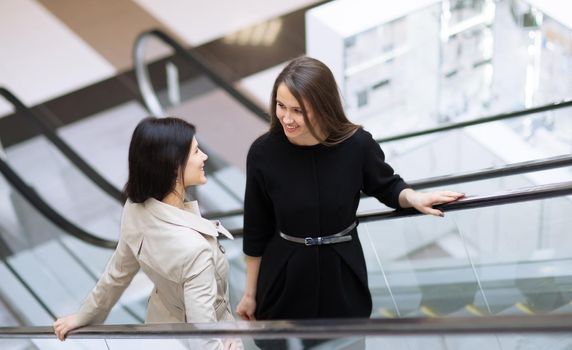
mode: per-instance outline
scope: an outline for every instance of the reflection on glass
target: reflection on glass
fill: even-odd
[[[566,247],[570,240],[569,229],[572,222],[568,214],[572,209],[572,201],[570,197],[561,197],[548,200],[528,202],[491,208],[484,208],[452,214],[467,242],[473,251],[472,258],[482,282],[482,286],[493,313],[501,315],[522,315],[569,312],[572,295],[568,287],[571,278],[572,256]]]
[[[472,303],[478,293],[478,286],[466,253],[453,220],[423,216],[397,220],[387,220],[360,225],[360,238],[364,246],[371,244],[373,248],[368,251],[364,249],[369,276],[369,282],[374,302],[374,317],[435,317],[455,314],[470,316],[472,311],[465,308]],[[456,281],[451,279],[452,275],[459,277]]]
[[[572,212],[572,196],[446,213],[445,219],[425,216],[380,221],[360,225],[360,236],[366,258],[370,287],[374,301],[373,317],[441,317],[497,315],[523,315],[572,312],[572,295],[569,285],[572,280],[572,255],[568,248],[572,243],[568,228],[572,226],[572,218],[566,214]]]

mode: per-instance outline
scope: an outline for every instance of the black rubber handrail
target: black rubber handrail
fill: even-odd
[[[220,322],[214,323],[194,323],[88,326],[72,331],[68,335],[68,339],[173,339],[246,337],[244,338],[271,339],[304,338],[337,339],[347,337],[406,335],[432,335],[511,334],[529,334],[568,333],[572,332],[572,314],[560,314],[558,315],[496,316],[469,317],[411,318],[387,319],[334,319],[255,321]],[[0,339],[54,339],[54,335],[52,327],[0,327]]]
[[[558,102],[551,103],[536,107],[510,112],[497,114],[490,116],[454,123],[450,123],[445,125],[418,131],[405,133],[387,137],[376,139],[376,142],[381,143],[406,139],[419,136],[422,136],[439,132],[447,131],[466,127],[476,125],[519,117],[531,114],[550,111],[570,107],[572,106],[572,100],[566,100]]]
[[[194,53],[192,49],[185,49],[179,42],[163,31],[158,29],[153,29],[141,33],[136,40],[136,42],[147,36],[154,36],[166,44],[174,49],[176,53],[182,57],[194,67],[203,73],[217,85],[224,90],[236,100],[255,115],[260,118],[266,121],[271,121],[268,113],[261,108],[245,95],[238,90],[210,66],[211,65],[198,55]]]
[[[453,202],[434,206],[434,208],[439,209],[444,212],[481,208],[522,202],[536,200],[572,195],[572,181],[558,183],[526,187],[521,189],[502,191],[486,195],[468,196]],[[423,215],[414,209],[408,207],[408,209],[374,211],[357,214],[359,222],[369,222],[420,215]]]
[[[484,168],[479,170],[440,176],[413,181],[409,183],[414,189],[423,189],[462,183],[467,182],[484,180],[502,177],[558,168],[563,167],[572,166],[572,155],[566,154],[547,158],[514,163],[500,166]]]
[[[439,209],[444,212],[473,209],[536,200],[572,195],[572,181],[559,183],[527,187],[522,189],[503,191],[487,195],[467,196],[454,202],[434,206],[434,208]],[[421,215],[424,215],[412,208],[407,209],[389,210],[377,210],[358,213],[357,218],[360,223],[365,223],[370,222]],[[242,235],[244,229],[240,228],[229,231],[234,235]]]
[[[117,245],[117,241],[104,239],[85,231],[62,216],[57,212],[38,195],[35,190],[28,186],[6,162],[0,156],[0,172],[10,184],[14,188],[25,198],[30,205],[31,205],[48,220],[53,223],[64,232],[77,238],[87,243],[104,248],[114,249]]]
[[[102,190],[121,203],[125,203],[125,198],[122,192],[107,180],[100,174],[79,155],[64,141],[54,132],[55,128],[44,119],[39,116],[29,108],[11,92],[7,88],[0,87],[0,93],[6,100],[12,104],[16,111],[20,112],[37,126],[43,135],[63,153],[67,159],[71,161],[74,165]]]
[[[561,167],[572,166],[572,155],[561,155],[553,157],[516,163],[494,167],[485,168],[480,170],[446,175],[417,180],[409,182],[410,186],[417,190],[467,182],[484,180],[513,175],[521,174],[538,171],[554,169]],[[233,216],[242,215],[244,211],[241,209],[221,212],[212,212],[205,216],[209,218],[221,218]],[[369,197],[362,193],[362,198]]]

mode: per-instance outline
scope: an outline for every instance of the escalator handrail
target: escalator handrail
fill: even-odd
[[[10,91],[4,87],[0,87],[0,93],[8,102],[12,104],[15,109],[20,112],[30,120],[36,124],[43,135],[53,144],[83,173],[102,190],[121,203],[125,202],[125,198],[122,192],[107,180],[80,156],[64,141],[55,133],[55,128],[29,108],[18,98]]]
[[[433,207],[444,212],[481,208],[522,202],[536,200],[572,195],[572,181],[557,183],[544,185],[532,186],[514,190],[499,191],[495,193],[483,195],[467,196],[456,201],[444,204],[436,205]],[[411,207],[406,209],[388,210],[375,210],[358,213],[357,218],[360,223],[375,222],[392,219],[422,215],[421,213]],[[242,235],[243,229],[239,229],[229,230],[234,235]]]
[[[481,208],[544,199],[572,195],[572,181],[563,182],[543,185],[531,186],[514,190],[506,190],[484,195],[467,196],[456,201],[444,204],[436,205],[433,207],[444,212]],[[358,220],[363,223],[366,222],[376,221],[420,215],[421,213],[411,208],[406,209],[392,210],[377,210],[358,214]]]
[[[139,84],[138,84],[148,109],[152,111],[156,109],[148,105],[148,94],[152,91],[144,91],[140,79],[146,79],[145,86],[150,87],[150,83],[148,79],[148,74],[145,70],[144,57],[142,48],[146,39],[151,36],[154,36],[175,50],[175,52],[187,60],[192,66],[200,71],[210,78],[213,82],[224,90],[242,105],[258,117],[268,122],[270,118],[267,112],[266,112],[245,95],[238,90],[224,78],[219,74],[202,58],[191,50],[187,50],[175,39],[163,31],[158,29],[152,29],[139,34],[136,40],[133,52],[136,74]]]
[[[526,115],[555,110],[570,107],[572,106],[572,100],[565,100],[563,101],[551,103],[536,107],[519,110],[505,113],[501,113],[486,117],[473,119],[455,123],[451,123],[444,125],[419,131],[404,133],[387,137],[376,139],[376,143],[384,143],[406,139],[418,136],[422,136],[434,133],[446,131],[463,128],[469,126],[477,125],[492,122],[509,119]]]
[[[445,175],[417,180],[408,183],[412,188],[417,190],[462,183],[467,182],[484,180],[513,175],[523,174],[525,173],[553,169],[561,167],[572,166],[572,155],[561,155],[552,157],[515,163],[494,167],[490,167],[474,171]],[[204,216],[207,218],[221,218],[233,216],[242,215],[244,211],[241,209],[222,212],[212,212]],[[362,198],[369,197],[362,193]]]
[[[87,232],[69,221],[58,213],[37,194],[32,188],[28,186],[4,160],[0,157],[0,172],[11,185],[40,213],[64,232],[87,243],[104,248],[114,249],[117,245],[117,241],[104,239]]]
[[[468,182],[484,180],[513,175],[517,175],[526,173],[552,169],[569,166],[572,166],[572,155],[566,154],[542,159],[538,159],[509,164],[495,167],[489,167],[474,171],[470,171],[422,179],[410,182],[410,186],[415,189],[424,189]]]
[[[250,321],[206,323],[148,324],[140,325],[105,325],[89,326],[74,330],[68,334],[68,339],[176,339],[242,337],[266,339],[305,338],[317,338],[328,339],[360,336],[423,335],[439,335],[446,334],[453,335],[522,333],[526,334],[567,333],[572,332],[572,314],[559,314],[557,315],[496,316],[468,317],[412,318],[378,319],[355,318],[349,319]],[[52,327],[0,327],[0,339],[54,339],[55,335]]]

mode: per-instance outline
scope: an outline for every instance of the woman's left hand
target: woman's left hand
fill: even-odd
[[[464,197],[463,193],[448,191],[421,192],[410,190],[406,194],[406,198],[410,205],[421,213],[426,214],[443,217],[444,213],[440,210],[432,208],[435,205],[442,204],[454,201]]]

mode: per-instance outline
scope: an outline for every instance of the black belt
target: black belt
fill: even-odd
[[[342,231],[335,234],[322,237],[309,237],[303,238],[291,236],[280,232],[280,236],[284,239],[291,242],[303,244],[307,246],[311,246],[347,242],[352,240],[352,236],[347,234],[353,230],[358,224],[354,221],[351,225]]]

